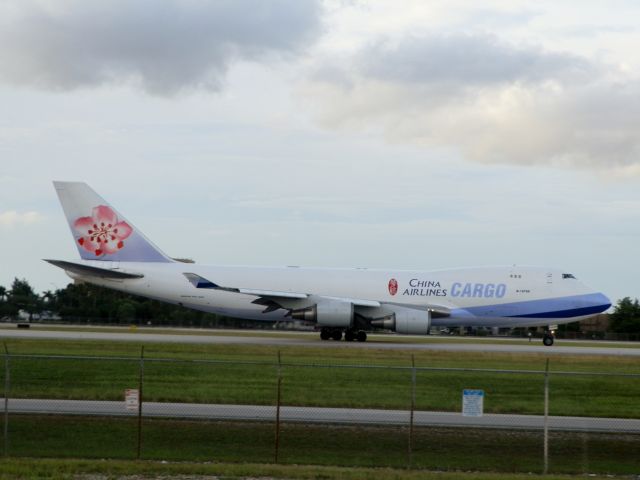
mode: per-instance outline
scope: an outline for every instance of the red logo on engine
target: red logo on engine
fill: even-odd
[[[398,290],[398,283],[396,279],[394,278],[393,278],[389,280],[388,287],[389,292],[392,296],[396,294]]]

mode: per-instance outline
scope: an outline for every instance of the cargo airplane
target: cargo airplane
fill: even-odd
[[[162,252],[125,218],[86,184],[79,182],[53,182],[82,260],[45,260],[65,270],[72,279],[199,310],[239,318],[275,321],[298,319],[315,323],[323,340],[366,341],[366,331],[381,328],[404,334],[427,335],[432,327],[517,327],[546,326],[543,344],[550,346],[554,340],[551,326],[583,319],[607,310],[612,303],[605,295],[586,286],[569,273],[555,268],[517,266],[467,268],[427,271],[282,267],[206,266],[172,259]]]

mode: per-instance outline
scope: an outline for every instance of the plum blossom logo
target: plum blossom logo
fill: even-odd
[[[99,257],[105,254],[112,254],[123,248],[124,244],[123,240],[130,236],[132,229],[126,222],[119,220],[115,212],[109,206],[101,205],[93,208],[91,216],[77,218],[73,225],[77,233],[82,235],[76,240],[81,247]]]
[[[391,278],[389,281],[388,286],[389,293],[393,296],[397,294],[398,288],[398,283],[396,279],[395,278]]]

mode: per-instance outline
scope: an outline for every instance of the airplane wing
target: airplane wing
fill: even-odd
[[[224,287],[216,284],[194,273],[183,273],[184,276],[197,288],[213,289],[223,291],[260,296],[264,296],[284,298],[306,299],[310,295],[303,293],[288,292],[254,289]]]
[[[252,303],[266,306],[265,313],[282,308],[286,309],[303,308],[306,304],[310,305],[314,303],[313,294],[298,292],[278,291],[229,287],[221,286],[194,273],[182,273],[196,288],[203,288],[258,296]],[[344,297],[322,296],[323,299],[330,301],[348,302],[363,310],[369,309],[374,310],[386,306],[391,309],[395,306],[401,306],[405,308],[414,308],[418,310],[429,310],[441,316],[448,316],[449,312],[448,308],[436,305],[430,306],[410,306],[391,303],[380,302],[375,300],[370,300]]]

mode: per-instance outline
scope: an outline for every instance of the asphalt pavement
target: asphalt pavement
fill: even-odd
[[[142,408],[143,417],[155,417],[233,421],[276,421],[276,406],[208,404],[167,403],[145,402]],[[408,425],[410,420],[410,412],[406,410],[393,410],[281,406],[280,419],[284,422],[362,425]],[[16,399],[10,398],[8,404],[9,413],[60,415],[111,416],[137,416],[137,410],[127,410],[124,401],[55,400],[51,399]],[[460,413],[448,412],[414,411],[414,426],[473,427],[511,429],[544,429],[544,417],[532,415],[488,414],[478,417],[464,416]],[[548,426],[550,430],[628,433],[640,433],[640,419],[548,416]]]
[[[239,335],[233,332],[193,334],[152,333],[147,331],[129,332],[57,330],[46,330],[38,328],[22,329],[1,328],[0,339],[20,338],[121,341],[143,343],[221,344],[288,346],[305,346],[329,348],[364,348],[402,350],[424,350],[466,352],[539,353],[554,355],[604,355],[640,357],[640,348],[580,346],[580,342],[572,342],[576,346],[556,345],[546,348],[538,338],[525,344],[490,338],[486,339],[461,340],[451,343],[447,338],[435,337],[429,342],[420,341],[412,342],[406,337],[397,337],[393,335],[371,335],[368,342],[322,341],[313,333],[297,333],[273,335],[258,333],[254,336],[249,332]]]

